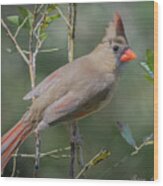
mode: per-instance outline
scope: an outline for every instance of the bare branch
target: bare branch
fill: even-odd
[[[97,154],[86,164],[84,166],[81,170],[77,175],[75,178],[77,179],[84,175],[85,172],[93,166],[97,165],[98,163],[108,158],[111,154],[111,152],[109,150],[105,149],[103,150],[102,150]]]
[[[47,4],[45,7],[44,13],[42,13],[41,17],[38,21],[34,27],[34,23],[33,22],[33,26],[32,30],[29,31],[29,62],[30,60],[29,68],[31,83],[31,88],[33,89],[35,86],[36,68],[36,58],[40,48],[41,48],[41,47],[43,43],[43,41],[41,41],[39,37],[40,37],[40,27],[43,22],[46,15],[46,10]],[[36,44],[34,52],[32,49],[33,37],[34,35],[37,41],[36,40]],[[37,11],[36,10],[36,6],[35,8],[34,11],[33,15],[34,14],[38,13],[38,8]],[[40,9],[39,9],[40,12],[42,10]],[[43,7],[41,6],[40,6],[41,8]],[[34,97],[33,100],[35,99]]]
[[[68,13],[69,11],[68,16],[69,16],[68,19],[69,23],[71,26],[71,28],[68,28],[68,54],[69,62],[73,62],[74,56],[74,47],[75,31],[76,15],[76,7],[75,3],[70,3],[68,7]]]
[[[40,19],[37,23],[33,30],[34,36],[35,34],[36,39],[38,39],[38,35],[37,30],[38,32],[39,28],[41,25],[45,17],[45,13],[43,14],[42,15]]]
[[[77,124],[77,130],[76,134],[77,144],[76,143],[77,155],[76,153],[78,165],[80,166],[80,169],[84,167],[84,163],[83,152],[83,145],[82,140],[79,129],[79,127]]]
[[[42,49],[38,52],[43,53],[48,53],[56,51],[59,51],[61,49],[57,48],[51,48],[49,49]]]
[[[71,25],[66,17],[62,11],[57,5],[56,8],[56,9],[65,22],[69,29],[72,30],[72,25]]]
[[[74,178],[75,172],[75,166],[76,150],[76,139],[77,127],[77,123],[76,121],[72,121],[72,123],[70,123],[70,138],[71,136],[70,143],[70,148],[71,146],[70,155],[71,159],[70,160],[70,166],[69,173],[71,178]]]
[[[2,18],[1,21],[3,27],[6,31],[8,35],[12,41],[14,43],[17,50],[27,64],[29,64],[30,63],[28,59],[19,45],[15,38],[12,34],[8,27]]]
[[[24,54],[25,54],[29,55],[29,51],[27,50],[22,50]]]
[[[44,4],[39,5],[41,6],[37,6],[36,13],[37,15],[39,13],[44,6]]]
[[[29,17],[28,16],[26,17],[25,18],[21,24],[22,25],[19,25],[15,33],[14,38],[15,38],[15,40],[18,35],[20,31],[23,27],[27,21]]]
[[[40,53],[48,53],[57,51],[61,50],[58,48],[51,48],[47,49],[41,49],[37,52]],[[29,51],[25,50],[22,51],[26,54],[29,54]]]
[[[68,6],[68,19],[66,19],[66,23],[68,20],[68,25],[67,23],[68,29],[68,57],[69,63],[72,63],[74,59],[74,45],[75,33],[76,9],[76,4],[73,3],[69,3]],[[79,152],[81,153],[78,153],[81,147],[79,143],[78,136],[79,138],[78,132],[79,132],[78,128],[77,121],[73,120],[71,124],[70,122],[71,139],[70,143],[71,147],[71,152],[70,167],[70,171],[69,171],[71,179],[72,178],[74,178],[75,172],[75,161],[77,156],[80,155],[81,155],[82,151]],[[78,162],[82,164],[83,164],[83,158],[78,158]]]
[[[17,156],[15,156],[13,159],[13,166],[12,173],[10,177],[14,177],[16,169],[16,165],[17,161],[16,160]],[[15,153],[15,155],[17,155],[17,154],[19,150],[19,149],[18,147]]]
[[[43,158],[48,156],[54,158],[64,157],[65,158],[70,157],[67,155],[63,154],[59,156],[53,154],[59,153],[65,151],[69,151],[70,149],[69,145],[68,147],[56,149],[43,153],[40,153],[40,158]],[[35,158],[35,154],[13,154],[13,157],[30,158]]]
[[[33,33],[37,41],[35,50],[33,54],[33,63],[35,63],[36,57],[39,51],[39,50],[41,47],[43,43],[44,42],[40,40],[40,27],[42,24],[45,18],[47,13],[46,10],[47,6],[45,6],[44,14],[43,12],[42,15],[40,19],[37,23],[33,30]]]
[[[140,150],[145,146],[149,145],[153,145],[154,143],[154,141],[152,140],[148,140],[150,141],[146,141],[144,142],[139,146],[135,148],[135,151],[134,151],[129,155],[133,156],[139,153]]]

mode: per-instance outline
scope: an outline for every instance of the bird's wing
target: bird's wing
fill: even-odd
[[[76,95],[72,92],[68,92],[67,94],[62,97],[58,100],[54,102],[50,105],[47,108],[44,112],[43,116],[43,120],[47,123],[49,123],[63,120],[63,118],[70,115],[73,111],[78,109],[80,106],[82,102],[81,98]]]
[[[76,75],[80,74],[78,72],[82,71],[83,65],[80,65],[85,61],[87,61],[87,56],[83,56],[83,57],[77,59],[72,63],[68,63],[65,65],[61,67],[52,73],[48,76],[32,90],[26,94],[23,98],[24,100],[28,100],[34,98],[32,97],[36,97],[36,98],[40,96],[50,89],[53,88],[53,91],[56,86],[56,90],[57,89],[59,85],[65,84],[72,84],[75,79]],[[67,89],[69,86],[70,85],[67,85]]]
[[[32,90],[26,94],[23,98],[24,100],[28,100],[33,98],[34,97],[38,97],[48,90],[51,86],[57,87],[58,84],[61,83],[62,79],[63,79],[63,75],[65,75],[66,69],[68,65],[69,64],[65,65],[52,73],[48,76]]]

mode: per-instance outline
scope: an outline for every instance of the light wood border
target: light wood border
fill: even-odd
[[[154,180],[157,180],[158,178],[158,3],[156,2],[154,2]]]

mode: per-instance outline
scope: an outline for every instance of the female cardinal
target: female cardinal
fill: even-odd
[[[8,162],[15,151],[29,135],[32,131],[38,132],[46,128],[59,122],[69,121],[73,120],[80,119],[100,109],[104,106],[109,103],[112,97],[116,83],[118,79],[121,66],[127,62],[135,59],[136,57],[135,53],[129,48],[127,39],[125,33],[123,23],[120,15],[116,13],[113,20],[106,29],[106,33],[100,44],[89,54],[77,59],[72,63],[68,63],[51,74],[47,77],[38,85],[24,97],[24,100],[28,100],[34,97],[36,98],[27,112],[23,116],[19,122],[8,132],[2,137],[1,155],[2,163],[1,169],[3,171]]]

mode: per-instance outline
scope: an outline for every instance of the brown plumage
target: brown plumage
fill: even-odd
[[[33,90],[28,93],[24,98],[24,100],[32,99],[32,97],[37,97],[29,109],[15,127],[2,137],[2,172],[15,150],[27,137],[33,130],[38,131],[45,129],[51,125],[55,125],[56,123],[78,119],[85,117],[90,114],[97,111],[109,103],[112,97],[119,75],[120,68],[123,64],[136,58],[135,54],[131,50],[128,45],[128,42],[126,37],[122,20],[119,14],[116,13],[113,21],[109,25],[103,38],[101,43],[89,54],[77,59],[72,63],[68,63],[51,74],[44,80]]]

